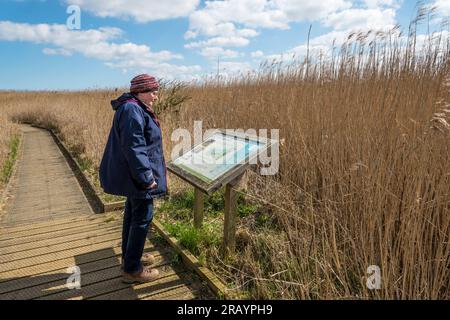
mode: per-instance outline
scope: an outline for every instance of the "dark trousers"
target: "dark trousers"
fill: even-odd
[[[143,267],[141,261],[142,256],[149,227],[153,218],[153,199],[139,199],[127,198],[124,215],[122,235],[122,257],[124,264],[124,271],[127,273],[133,273],[141,271]]]

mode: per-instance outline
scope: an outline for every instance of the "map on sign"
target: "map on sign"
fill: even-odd
[[[233,135],[229,135],[223,132],[219,132],[214,134],[188,152],[173,161],[173,164],[199,179],[203,182],[209,184],[225,174],[240,164],[244,163],[250,159],[254,158],[259,152],[267,147],[267,143],[257,139],[251,139],[247,137]]]

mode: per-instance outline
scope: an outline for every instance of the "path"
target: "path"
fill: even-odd
[[[16,172],[11,179],[5,211],[0,217],[0,300],[19,299],[192,299],[210,299],[214,297],[206,286],[180,262],[171,247],[152,229],[145,247],[145,252],[152,252],[157,258],[156,266],[160,271],[161,275],[159,279],[150,283],[135,285],[128,285],[121,282],[120,259],[121,224],[122,216],[120,212],[104,214],[94,214],[87,201],[74,175],[52,137],[46,130],[23,126],[23,138]],[[75,285],[80,279],[80,289],[69,289]]]

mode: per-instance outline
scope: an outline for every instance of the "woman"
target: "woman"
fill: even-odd
[[[149,254],[142,255],[150,224],[153,218],[153,198],[165,195],[167,191],[167,173],[164,159],[160,123],[152,108],[153,104],[158,98],[159,84],[155,78],[147,74],[141,74],[131,80],[130,92],[125,94],[110,102],[115,113],[111,130],[100,166],[100,183],[106,193],[127,197],[124,216],[122,236],[122,255],[123,281],[128,283],[152,281],[158,278],[159,273],[157,269],[144,267],[143,263],[154,263],[154,257]]]

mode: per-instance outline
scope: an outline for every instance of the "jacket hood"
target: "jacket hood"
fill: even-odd
[[[132,99],[136,99],[136,97],[130,93],[124,93],[118,98],[114,100],[111,100],[111,104],[112,108],[114,111],[118,109],[125,101]]]

